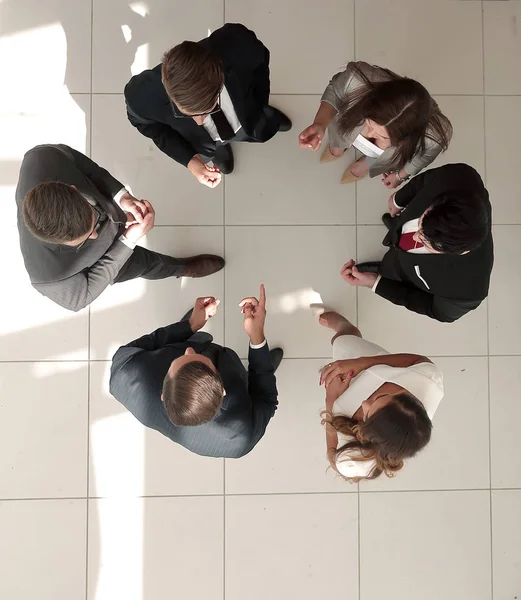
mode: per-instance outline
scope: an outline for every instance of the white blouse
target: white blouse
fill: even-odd
[[[431,421],[443,396],[443,375],[433,363],[425,362],[406,368],[383,365],[377,365],[363,371],[351,381],[349,388],[335,401],[332,411],[333,415],[343,415],[352,417],[359,408],[362,402],[368,398],[382,385],[388,381],[402,387],[422,402]],[[347,477],[366,477],[374,467],[375,460],[359,461],[354,461],[347,452],[337,459],[336,465],[339,472]],[[339,434],[339,448],[351,438]]]

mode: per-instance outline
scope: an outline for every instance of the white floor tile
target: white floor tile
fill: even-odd
[[[321,423],[320,411],[325,408],[325,398],[324,389],[318,386],[319,370],[326,364],[325,360],[288,359],[283,361],[277,372],[277,384],[279,395],[279,406],[267,429],[265,436],[251,453],[242,460],[226,460],[226,492],[231,494],[280,493],[335,491],[356,492],[357,486],[349,484],[339,477],[330,469],[326,454],[325,431]]]
[[[41,97],[65,84],[71,92],[90,92],[91,20],[91,0],[79,0],[72,2],[65,0],[50,0],[46,2],[35,0],[17,0],[2,6],[2,17],[0,23],[0,53],[2,57],[2,75],[9,84],[11,94],[15,89],[21,99],[25,95]],[[21,66],[26,65],[29,70]]]
[[[0,453],[0,498],[32,498],[85,496],[87,479],[87,431],[85,426],[87,415],[87,364],[82,362],[61,362],[27,363],[0,363],[0,437],[2,449]]]
[[[313,600],[319,597],[337,596],[348,585],[350,598],[358,599],[358,557],[357,553],[358,513],[357,497],[353,494],[227,497],[226,503],[226,600],[263,600],[267,598],[278,600],[294,597],[303,600]]]
[[[226,344],[237,351],[242,358],[247,356],[247,341],[242,324],[243,320],[237,305],[243,297],[258,294],[260,282],[266,285],[268,315],[266,322],[266,335],[272,348],[279,345],[284,349],[286,358],[301,357],[331,357],[330,337],[316,323],[309,309],[309,304],[322,301],[334,310],[338,310],[350,319],[355,319],[355,293],[338,275],[342,266],[355,252],[354,227],[226,227],[226,245],[228,261],[225,271],[226,291]]]
[[[123,95],[93,95],[93,159],[105,168],[132,190],[136,197],[148,199],[156,211],[156,225],[221,225],[223,221],[223,184],[212,190],[198,183],[188,170],[160,151],[151,140],[140,134],[127,119],[124,99]]]
[[[91,364],[90,403],[90,496],[116,496],[120,497],[141,496],[216,494],[223,493],[223,462],[219,459],[201,457],[188,451],[156,431],[146,428],[114,398],[108,393],[110,370],[110,363],[99,362]]]
[[[486,115],[487,171],[487,184],[492,205],[493,222],[497,224],[521,224],[521,203],[519,199],[520,188],[518,170],[519,147],[517,141],[521,135],[521,126],[518,119],[511,117],[521,112],[521,97],[485,97]]]
[[[310,94],[322,94],[332,75],[344,68],[346,63],[353,59],[354,54],[353,17],[353,0],[330,0],[326,3],[318,3],[311,0],[286,0],[282,3],[275,0],[266,0],[261,3],[251,0],[225,0],[225,17],[227,22],[241,22],[253,30],[270,51],[271,88],[273,93]]]
[[[491,600],[490,520],[489,491],[472,492],[424,492],[396,494],[390,493],[362,494],[360,501],[360,524],[361,598],[368,600],[383,598],[407,600],[420,598],[427,600],[471,598],[475,600]],[[375,565],[379,566],[375,577]]]
[[[223,25],[223,0],[197,0],[182,4],[168,0],[150,0],[146,2],[128,2],[124,0],[93,0],[93,93],[122,93],[125,86],[132,76],[159,64],[164,53],[184,40],[197,41],[206,37],[213,31]]]
[[[519,449],[519,434],[517,424],[521,416],[521,408],[517,392],[521,383],[521,357],[508,356],[490,357],[490,423],[491,443],[492,487],[498,488],[521,487],[521,453]]]
[[[361,491],[394,490],[476,489],[489,487],[488,376],[488,365],[486,357],[436,358],[434,361],[443,372],[445,391],[445,395],[434,418],[431,442],[418,456],[407,461],[403,469],[390,479],[382,475],[376,480],[361,484]],[[457,440],[458,452],[453,451]],[[469,428],[469,414],[472,424]]]
[[[118,347],[158,328],[179,320],[193,305],[198,296],[216,296],[223,300],[223,271],[209,277],[198,279],[178,278],[150,281],[139,278],[128,282],[119,283],[106,290],[91,306],[91,359],[111,359]],[[147,235],[146,248],[181,258],[203,253],[223,254],[223,233],[221,227],[156,227]],[[223,343],[223,310],[208,323],[207,330],[214,335],[217,343]]]
[[[492,491],[492,535],[494,598],[501,599],[518,598],[521,582],[521,490],[514,490],[510,491]]]
[[[521,94],[521,79],[519,75],[519,57],[521,53],[521,40],[519,33],[521,26],[521,2],[515,0],[507,2],[501,2],[487,1],[483,3],[484,29],[484,42],[485,52],[484,56],[485,74],[485,94]]]
[[[30,501],[12,501],[0,503],[0,559],[2,566],[2,577],[0,577],[0,597],[7,599],[26,600],[62,600],[85,600],[86,514],[86,500],[32,500]]]
[[[476,96],[436,96],[440,109],[450,120],[454,130],[452,139],[447,151],[441,154],[437,158],[428,168],[435,168],[445,164],[462,162],[471,165],[484,177],[485,171],[485,154],[483,128],[484,117],[483,98]],[[372,179],[367,178],[357,183],[357,224],[379,224],[383,213],[388,211],[387,207],[388,197],[396,190],[388,190],[381,182],[381,175]]]
[[[521,329],[521,316],[517,300],[521,292],[521,274],[519,268],[521,257],[521,225],[504,226],[493,226],[495,253],[495,262],[492,274],[489,298],[489,334],[490,354],[494,355],[503,354],[519,354],[518,333]]]
[[[223,578],[223,501],[221,497],[185,498],[109,499],[91,500],[89,506],[89,561],[88,600],[112,600],[117,597],[131,600],[150,600],[169,597],[190,598],[212,598],[222,600]]]
[[[468,313],[454,323],[441,323],[426,316],[414,313],[379,296],[367,288],[360,288],[358,298],[358,311],[359,327],[363,336],[382,346],[391,352],[411,352],[429,356],[458,355],[483,355],[487,353],[487,322],[486,301],[475,310]],[[385,227],[381,226],[358,226],[358,262],[380,259],[384,255],[386,248],[380,244],[385,235]]]
[[[483,94],[482,41],[482,9],[479,2],[454,2],[447,0],[419,3],[414,0],[394,0],[388,3],[377,0],[356,0],[356,59],[390,69],[400,75],[416,79],[426,87],[431,94]]]
[[[233,144],[236,167],[234,173],[226,178],[226,225],[249,224],[299,225],[342,224],[353,224],[355,219],[354,186],[340,185],[343,172],[349,163],[346,159],[326,164],[320,164],[321,149],[316,153],[298,148],[298,134],[311,124],[320,101],[320,96],[272,96],[271,103],[285,113],[294,122],[291,131],[277,134],[271,141],[261,144]]]

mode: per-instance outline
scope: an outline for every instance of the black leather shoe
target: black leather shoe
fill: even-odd
[[[220,169],[221,173],[227,175],[232,173],[234,169],[234,159],[232,151],[230,144],[222,144],[216,150],[216,155],[212,158],[212,162]]]
[[[356,264],[357,270],[362,273],[374,273],[379,274],[380,272],[381,262],[378,262],[375,261],[371,262],[367,262]]]
[[[280,348],[275,348],[270,350],[270,353],[272,364],[275,372],[277,370],[283,358],[283,350]]]
[[[286,132],[292,129],[292,123],[290,119],[283,113],[279,110],[271,106],[270,105],[270,110],[278,117],[279,121],[279,132]]]
[[[386,213],[382,215],[382,221],[388,230],[390,230],[392,226],[393,222],[393,217],[389,214],[391,213]]]
[[[185,265],[183,272],[179,277],[184,277],[199,278],[208,276],[219,271],[224,267],[225,263],[223,258],[215,255],[205,254],[204,254],[184,259]]]

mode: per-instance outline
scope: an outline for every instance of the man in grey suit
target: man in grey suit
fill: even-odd
[[[250,340],[248,373],[234,350],[211,343],[213,338],[203,331],[196,334],[217,311],[219,300],[212,297],[198,298],[192,311],[181,321],[160,329],[119,348],[113,358],[110,381],[110,392],[143,424],[156,430],[191,451],[204,456],[238,458],[250,452],[263,436],[278,404],[275,371],[283,356],[282,349],[276,348],[270,352],[264,335],[265,307],[266,299],[263,285],[258,299],[251,297],[243,299],[240,304],[244,317],[244,328]]]
[[[16,196],[21,251],[32,285],[42,294],[67,309],[77,311],[89,305],[110,284],[140,277],[147,279],[162,279],[168,277],[204,277],[222,269],[225,261],[220,257],[207,254],[181,259],[153,252],[136,245],[139,239],[153,228],[155,213],[149,201],[136,199],[109,173],[83,154],[65,145],[41,145],[27,152],[22,163]]]

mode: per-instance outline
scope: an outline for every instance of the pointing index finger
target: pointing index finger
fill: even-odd
[[[262,309],[263,308],[264,310],[266,303],[266,293],[264,284],[261,284],[260,287],[260,292],[259,303]]]

